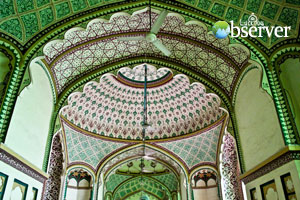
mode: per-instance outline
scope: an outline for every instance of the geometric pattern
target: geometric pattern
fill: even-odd
[[[96,134],[115,138],[130,139],[141,139],[143,116],[143,97],[144,89],[131,87],[118,81],[113,74],[105,74],[100,79],[100,84],[94,81],[86,83],[82,92],[75,92],[68,97],[68,105],[61,109],[61,115],[71,123],[80,128]],[[206,127],[220,119],[225,113],[219,108],[220,104],[220,100],[216,94],[207,94],[204,86],[199,83],[190,84],[188,77],[179,74],[175,76],[169,81],[159,86],[147,89],[148,119],[154,129],[147,131],[147,139],[156,139],[167,138],[192,133]],[[157,71],[154,66],[149,65],[149,70]],[[138,70],[144,66],[142,65],[133,68]],[[168,69],[163,67],[163,71],[172,72]],[[150,72],[149,78],[154,75]],[[132,81],[131,78],[125,78]],[[123,76],[127,75],[124,72]]]
[[[0,22],[7,22],[10,20],[16,20],[20,26],[12,29],[0,23],[0,30],[8,33],[23,42],[23,44],[46,27],[56,23],[60,20],[90,9],[107,4],[117,2],[114,0],[108,0],[104,1],[98,0],[83,0],[79,1],[69,0],[62,1],[50,0],[2,0],[0,3],[1,10],[0,17]],[[257,0],[236,0],[232,1],[224,0],[201,0],[197,1],[185,0],[178,0],[188,6],[193,7],[224,20],[228,21],[232,20],[237,24],[241,18],[249,16],[251,13],[255,13],[259,18],[264,20],[268,24],[273,25],[281,24],[291,26],[295,36],[299,28],[299,0],[274,1],[266,0],[262,3]],[[25,20],[24,23],[20,23],[21,18],[28,13],[32,13],[37,16],[38,20],[29,24],[30,20]],[[265,37],[261,39],[257,39],[266,44],[277,42],[274,37],[269,39]],[[24,38],[27,33],[31,32],[30,27],[34,27],[38,27],[30,35],[32,36]],[[26,23],[31,25],[25,27]]]
[[[171,192],[173,191],[177,191],[178,187],[178,181],[176,177],[173,173],[169,173],[167,174],[156,176],[152,176],[152,178],[156,179],[168,187]]]
[[[95,170],[97,166],[102,160],[113,152],[126,145],[125,143],[112,142],[99,139],[95,139],[94,137],[85,135],[71,128],[70,126],[63,122],[62,124],[63,126],[67,145],[68,159],[70,165],[77,162],[83,162],[89,165]]]
[[[64,40],[55,40],[46,44],[43,50],[47,62],[51,68],[51,72],[54,76],[57,90],[59,94],[75,79],[89,72],[114,61],[121,59],[147,55],[161,58],[162,56],[166,58],[183,64],[201,73],[209,79],[214,81],[229,94],[233,87],[233,83],[238,75],[238,71],[247,61],[249,57],[249,51],[243,46],[238,44],[230,45],[228,39],[222,40],[216,39],[212,34],[208,34],[206,26],[200,22],[186,23],[182,16],[175,14],[169,14],[161,28],[160,32],[157,36],[167,47],[172,53],[169,57],[165,57],[157,48],[145,41],[118,41],[116,34],[122,33],[126,34],[133,32],[137,35],[144,35],[144,32],[149,30],[149,11],[146,9],[134,13],[131,17],[126,14],[114,14],[109,21],[97,19],[91,21],[87,26],[86,30],[82,28],[73,28],[66,32]],[[151,13],[153,21],[159,16],[156,10]],[[169,34],[170,36],[161,35],[161,33]],[[193,43],[184,39],[193,40]],[[102,38],[106,36],[112,36],[108,38]],[[216,51],[222,53],[217,55]]]
[[[131,179],[127,182],[121,185],[114,193],[114,198],[112,199],[121,199],[126,196],[134,192],[141,190],[143,190],[149,193],[151,193],[162,199],[164,196],[165,195],[164,192],[165,191],[167,196],[169,197],[171,196],[170,193],[167,188],[160,183],[152,179],[145,176],[141,177],[138,177]],[[144,184],[142,185],[141,186],[141,181]]]
[[[222,123],[217,126],[205,132],[192,137],[175,141],[165,142],[159,142],[154,145],[156,145],[171,152],[175,155],[179,157],[187,166],[190,169],[199,164],[205,162],[211,163],[215,164],[217,155],[217,151],[219,138],[221,132],[221,128],[223,123]]]
[[[106,182],[106,191],[110,191],[113,192],[118,185],[128,179],[132,177],[133,176],[129,176],[117,174],[111,174],[113,175],[109,176],[108,180]]]

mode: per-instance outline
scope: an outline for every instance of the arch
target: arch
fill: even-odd
[[[264,90],[260,86],[262,76],[262,72],[260,68],[256,69],[253,69],[248,72],[242,81],[237,94],[235,106],[235,112],[237,123],[237,127],[239,130],[239,135],[245,166],[245,170],[249,170],[261,162],[277,152],[284,147],[284,140],[281,132],[280,125],[272,97]],[[264,153],[258,154],[254,159],[252,156],[252,152],[259,148],[264,148]],[[274,145],[267,145],[271,142]],[[243,101],[246,97],[247,101]]]
[[[137,156],[139,155],[135,156],[134,156],[123,159],[116,163],[112,166],[106,171],[104,173],[104,181],[109,177],[111,173],[112,173],[119,167],[124,164],[137,159],[143,158],[143,156]],[[163,160],[160,159],[160,160],[155,159],[155,162],[159,163],[165,166],[178,178],[179,178],[179,175],[177,169],[175,169],[168,163]],[[149,158],[154,159],[154,157],[150,157],[149,155]]]
[[[68,197],[71,199],[73,199],[82,200],[86,198],[89,193],[90,193],[90,199],[94,199],[95,197],[95,188],[97,184],[96,183],[96,178],[94,173],[93,170],[86,166],[80,165],[72,165],[67,168],[65,173],[64,180],[63,189],[61,195],[62,198],[65,199]],[[73,171],[79,171],[85,172],[89,177],[90,175],[91,179],[89,179],[90,187],[87,188],[83,187],[84,191],[79,193],[76,192],[73,194],[77,196],[68,196],[68,184],[70,180],[69,179],[70,176]],[[81,181],[77,181],[77,187],[70,187],[72,188],[76,191],[78,190],[79,182]]]
[[[299,134],[300,131],[299,118],[298,121],[294,119],[294,115],[293,111],[294,104],[291,100],[291,96],[287,90],[287,83],[284,84],[282,78],[282,72],[286,70],[285,62],[289,59],[296,59],[300,57],[300,47],[296,46],[284,46],[277,51],[272,54],[271,61],[271,65],[273,73],[273,86],[277,91],[275,101],[276,107],[280,108],[282,112],[278,111],[277,113],[279,117],[281,124],[283,133],[285,138],[285,142],[288,144],[294,143],[299,144],[300,141]],[[287,109],[288,115],[283,115],[286,113],[283,111]],[[285,101],[281,101],[282,97]],[[293,126],[289,126],[290,123]],[[295,64],[290,63],[293,65]]]
[[[98,181],[101,174],[102,173],[104,173],[106,178],[113,170],[114,170],[121,165],[120,163],[128,162],[131,159],[133,159],[141,156],[136,156],[142,153],[143,144],[137,144],[132,146],[118,152],[114,154],[109,158],[100,166],[99,167],[97,171],[97,177]],[[177,175],[182,172],[186,178],[187,180],[188,178],[188,173],[185,168],[183,164],[175,158],[170,155],[162,150],[149,144],[145,144],[147,150],[152,150],[148,153],[151,153],[150,157],[154,158],[159,161],[165,163],[172,169],[177,169],[173,172]],[[153,154],[153,151],[157,153],[161,156],[158,156]]]
[[[21,91],[14,107],[14,111],[11,118],[10,125],[7,131],[7,135],[5,143],[17,153],[23,156],[25,159],[29,160],[38,167],[43,167],[43,160],[45,153],[44,149],[47,145],[50,151],[52,137],[48,138],[51,115],[54,109],[54,105],[50,82],[45,71],[35,62],[41,58],[36,58],[30,63],[29,67],[32,83]],[[14,138],[20,138],[16,141]],[[25,130],[27,134],[23,134]],[[35,142],[35,146],[31,144]],[[48,156],[49,152],[47,152]],[[49,156],[47,158],[48,161]]]
[[[105,172],[105,176],[103,182],[106,183],[105,186],[106,191],[115,191],[116,187],[121,184],[133,178],[142,176],[148,177],[163,185],[168,188],[170,192],[177,192],[180,179],[177,171],[173,169],[170,165],[161,160],[158,160],[153,157],[151,159],[138,156],[136,156],[121,161],[115,165],[110,168],[109,171]],[[138,163],[142,164],[142,160],[143,158],[144,170],[145,170],[144,175],[141,175],[141,173],[135,172],[123,171],[125,165],[129,168],[137,170],[136,166]],[[153,168],[153,164],[155,164]],[[154,169],[157,168],[159,169]]]
[[[205,167],[200,167],[191,174],[190,184],[193,194],[193,198],[196,200],[207,200],[205,199],[214,200],[219,200],[220,198],[219,188],[220,176],[216,169],[214,167],[206,166],[208,167],[203,166]]]

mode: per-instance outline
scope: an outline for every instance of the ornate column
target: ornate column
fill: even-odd
[[[61,177],[63,169],[63,160],[62,147],[59,135],[57,134],[56,134],[53,139],[51,152],[50,157],[49,172],[48,170],[49,176],[49,177],[46,182],[44,191],[42,199],[45,200],[58,200],[59,198],[60,191],[61,185]]]
[[[224,199],[238,200],[242,200],[243,198],[240,181],[238,179],[240,172],[238,164],[237,155],[235,147],[235,142],[233,136],[232,136],[228,133],[224,134],[223,142],[222,157],[222,161],[220,165],[221,170],[221,181],[223,196]]]

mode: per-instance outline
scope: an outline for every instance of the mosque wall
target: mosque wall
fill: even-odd
[[[43,188],[44,183],[47,177],[46,173],[43,172],[34,166],[29,162],[18,155],[10,149],[5,146],[6,145],[1,144],[0,147],[0,199],[7,200],[11,200],[20,199],[24,196],[24,200],[34,200],[41,199]]]
[[[40,168],[42,168],[46,144],[53,107],[53,97],[49,80],[44,70],[38,64],[33,61],[30,67],[31,81],[32,81],[30,85],[24,89],[18,97],[9,127],[5,143],[9,147],[26,159],[31,161],[35,165]]]
[[[247,198],[250,200],[263,200],[263,195],[265,200],[288,199],[300,199],[300,176],[297,170],[297,165],[299,169],[300,160],[292,161],[256,179],[246,184]],[[286,195],[284,190],[287,190]],[[250,196],[252,192],[252,197]]]
[[[284,148],[284,142],[283,137],[272,97],[260,87],[261,81],[261,71],[257,69],[253,69],[247,73],[241,83],[237,93],[235,109],[242,151],[246,170],[247,171],[259,164]]]

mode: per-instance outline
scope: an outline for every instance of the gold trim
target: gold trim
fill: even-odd
[[[268,164],[281,156],[286,153],[292,151],[300,151],[300,146],[286,146],[281,150],[270,157],[254,167],[241,175],[239,177],[240,180],[252,174]]]
[[[49,174],[48,174],[40,169],[30,162],[15,152],[4,144],[2,143],[0,143],[0,149],[4,150],[6,152],[16,158],[24,164],[28,166],[33,170],[34,170],[40,174],[48,179],[49,178]]]

